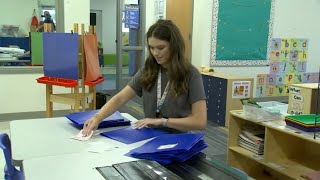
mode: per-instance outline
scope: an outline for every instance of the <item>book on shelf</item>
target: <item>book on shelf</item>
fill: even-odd
[[[251,125],[247,125],[243,127],[241,133],[239,134],[238,141],[239,146],[244,148],[256,154],[261,155],[263,154],[264,148],[264,138],[265,130],[259,126]]]
[[[249,140],[255,142],[253,143],[258,143],[262,144],[261,143],[263,144],[264,140],[264,134],[255,135],[250,132],[246,131],[247,130],[242,130],[241,133],[243,136]]]
[[[247,125],[243,127],[241,133],[247,137],[249,139],[258,143],[263,143],[264,141],[264,136],[265,132],[264,128],[259,127],[261,126],[249,125]]]
[[[252,152],[258,155],[263,155],[264,149],[265,148],[261,146],[259,147],[255,147],[251,145],[250,145],[243,141],[239,139],[238,138],[238,142],[239,146]]]

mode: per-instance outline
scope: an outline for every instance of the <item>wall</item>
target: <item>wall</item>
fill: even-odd
[[[320,42],[320,25],[316,24],[315,18],[320,16],[320,1],[316,0],[300,1],[302,0],[276,0],[275,9],[273,33],[273,37],[286,38],[307,38],[310,40],[309,49],[309,55],[307,69],[308,72],[318,72],[320,64],[318,46],[317,44]],[[210,65],[211,27],[212,18],[211,13],[212,12],[213,0],[203,0],[199,1],[194,1],[194,10],[192,46],[192,63],[197,67]],[[256,78],[256,75],[260,73],[269,73],[269,67],[214,67],[216,72],[230,73],[231,71],[234,75],[237,71],[242,76],[252,77]]]
[[[1,96],[0,97],[0,114],[5,113],[29,112],[36,111],[46,111],[45,94],[45,84],[37,84],[36,79],[43,76],[43,74],[33,74],[5,75],[1,74],[0,77],[1,86],[0,91]],[[54,103],[54,110],[70,109],[70,106]],[[54,88],[54,92],[59,93],[63,93],[70,92],[70,89],[59,87],[57,88]]]
[[[38,0],[39,7],[40,6],[55,6],[55,4],[56,0]]]
[[[17,3],[17,1],[13,0],[1,0],[0,11],[0,25],[15,25],[19,26],[23,33],[23,34],[27,35],[30,30],[30,26],[31,20],[33,14],[33,10],[36,9],[36,13],[38,14],[38,1],[36,0],[22,0]]]
[[[93,10],[101,10],[102,12],[102,34],[103,42],[104,54],[116,53],[116,42],[115,44],[116,36],[116,8],[117,2],[114,0],[91,0],[90,3],[90,9]]]
[[[81,30],[80,25],[84,23],[85,31],[88,31],[88,28],[90,20],[90,0],[64,0],[64,28],[65,32],[71,32],[72,29],[73,31],[74,23],[78,23],[79,25],[79,33]]]

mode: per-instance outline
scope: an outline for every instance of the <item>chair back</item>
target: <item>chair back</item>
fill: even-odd
[[[0,147],[3,151],[5,159],[6,164],[4,170],[5,180],[20,180],[24,179],[23,177],[23,173],[19,171],[13,166],[12,161],[11,144],[8,134],[4,133],[0,134]]]

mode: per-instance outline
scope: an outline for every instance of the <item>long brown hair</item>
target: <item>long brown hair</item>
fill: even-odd
[[[170,88],[175,95],[180,95],[187,92],[188,84],[187,80],[191,65],[185,56],[185,43],[180,31],[176,25],[170,20],[159,20],[151,26],[146,34],[146,38],[147,44],[150,37],[153,37],[158,39],[167,41],[169,44],[170,52],[170,56],[169,65],[167,71],[170,83]],[[149,44],[148,46],[148,56],[145,63],[142,73],[141,83],[144,89],[150,90],[155,83],[157,78],[158,72],[161,66],[157,63],[150,50]]]

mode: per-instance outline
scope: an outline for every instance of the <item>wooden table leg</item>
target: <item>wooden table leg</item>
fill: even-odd
[[[53,94],[52,85],[48,85],[47,83],[46,88],[46,115],[48,118],[53,116],[53,104],[50,99],[51,95]]]
[[[74,107],[74,112],[79,112],[80,102],[79,89],[78,84],[74,89],[74,98],[75,102]]]

